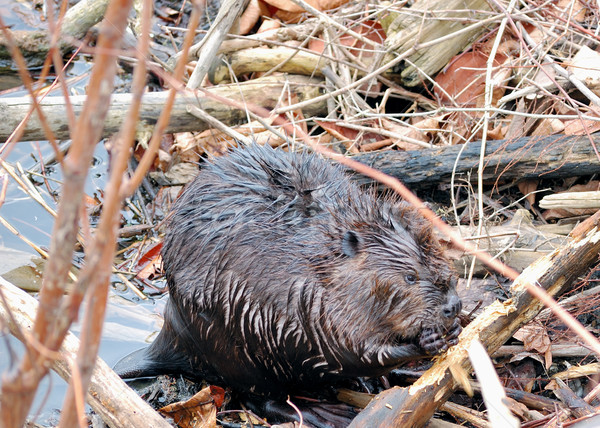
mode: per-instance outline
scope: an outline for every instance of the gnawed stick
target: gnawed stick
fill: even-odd
[[[480,340],[491,354],[509,339],[516,330],[531,320],[543,309],[543,305],[532,297],[525,289],[524,282],[536,283],[553,296],[557,296],[568,290],[575,279],[582,274],[597,260],[600,249],[600,232],[596,224],[588,233],[575,239],[565,246],[538,260],[526,269],[511,286],[512,298],[502,303],[497,301],[487,307],[485,311],[466,327],[460,336],[459,343],[437,359],[435,363],[415,384],[407,388],[392,388],[376,396],[367,407],[355,419],[349,427],[369,426],[374,427],[401,426],[406,427],[417,427],[424,426],[434,413],[448,398],[456,387],[453,374],[471,370],[467,350],[474,340]]]
[[[110,427],[117,428],[139,427],[168,428],[172,426],[157,413],[117,376],[107,365],[104,361],[98,358],[87,397],[87,402],[102,418]],[[22,341],[21,332],[26,335],[30,332],[38,305],[37,300],[7,281],[0,277],[0,291],[2,295],[0,301],[0,325],[7,325],[11,333]],[[70,332],[66,337],[59,351],[61,359],[54,361],[52,367],[61,377],[68,381],[71,375],[70,368],[75,362],[80,341]]]

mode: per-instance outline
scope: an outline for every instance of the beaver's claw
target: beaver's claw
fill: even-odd
[[[424,328],[419,339],[419,345],[426,353],[431,355],[440,353],[446,351],[449,347],[458,343],[458,337],[462,329],[462,328],[457,317],[445,334],[440,327],[430,327]]]

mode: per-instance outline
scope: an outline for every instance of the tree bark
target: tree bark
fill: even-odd
[[[488,141],[486,147],[485,168],[482,176],[488,183],[507,182],[528,179],[568,177],[596,174],[600,172],[600,161],[596,155],[590,139],[586,136],[574,136],[555,135],[542,137],[525,137],[513,140]],[[481,147],[481,142],[473,142],[464,145],[435,147],[431,150],[399,151],[387,151],[357,154],[354,159],[399,179],[409,185],[426,185],[449,181],[456,162],[456,174],[455,181],[476,179]],[[596,144],[600,144],[600,134],[592,134],[592,141]],[[369,183],[370,179],[362,177],[358,181]]]

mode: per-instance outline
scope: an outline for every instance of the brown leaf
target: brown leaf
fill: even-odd
[[[160,272],[161,268],[161,256],[160,252],[162,247],[162,242],[159,242],[148,249],[142,256],[139,260],[137,264],[137,268],[139,268],[135,276],[142,279],[147,279],[154,276],[158,272]]]
[[[279,20],[273,19],[265,19],[261,24],[258,30],[257,29],[257,34],[277,29],[281,27],[281,23]]]
[[[559,0],[556,4],[556,8],[561,10],[566,14],[568,14],[570,20],[574,20],[578,22],[583,22],[588,8],[584,3],[578,0]]]
[[[383,119],[379,121],[384,129],[393,132],[399,136],[394,142],[396,146],[404,150],[418,150],[422,148],[421,146],[410,141],[413,140],[429,143],[430,139],[427,132],[420,129],[429,129],[429,126],[439,128],[439,122],[435,121],[435,119],[432,121],[428,120],[419,122],[413,126],[404,125],[400,123],[391,121],[387,119]]]
[[[593,133],[600,130],[600,122],[591,120],[579,119],[572,119],[564,122],[564,133],[567,135],[585,135],[589,133]]]
[[[294,23],[299,21],[306,12],[300,7],[288,0],[265,0],[274,10],[272,16],[280,19],[286,23]],[[348,2],[348,0],[307,0],[307,3],[316,8],[317,10],[322,11],[333,9],[342,5]]]
[[[513,337],[523,342],[524,348],[528,351],[532,351],[534,350],[545,356],[546,368],[549,368],[552,362],[551,349],[551,342],[546,329],[542,324],[531,323],[516,331]]]
[[[573,217],[584,216],[593,214],[598,210],[594,209],[567,209],[555,208],[544,211],[542,217],[546,220],[554,220]]]
[[[250,2],[240,17],[239,22],[239,34],[244,35],[248,34],[254,27],[258,22],[261,17],[266,16],[270,16],[268,8],[265,2],[261,0],[250,0]]]
[[[200,158],[200,153],[198,141],[195,134],[188,132],[174,134],[174,142],[171,148],[171,154],[177,154],[177,158],[179,162],[197,163]]]
[[[518,187],[523,195],[527,195],[527,200],[531,205],[535,204],[536,196],[533,192],[537,189],[538,185],[538,181],[533,179],[529,179],[527,180],[523,180],[518,183]]]
[[[265,3],[273,7],[282,11],[299,13],[297,12],[304,12],[303,8],[290,0],[265,0]],[[316,8],[318,8],[318,1],[312,0],[307,0],[307,3]]]
[[[211,428],[216,427],[216,412],[218,407],[222,406],[224,399],[224,389],[214,386],[210,386],[203,389],[188,400],[184,402],[178,402],[165,406],[157,411],[164,415],[172,418],[175,423],[181,428]]]
[[[473,50],[459,55],[452,60],[447,68],[438,74],[435,80],[439,86],[436,86],[434,90],[436,94],[444,103],[452,103],[452,100],[462,106],[477,106],[481,104],[480,99],[484,96],[485,86],[485,75],[488,57],[488,54],[480,50]],[[495,87],[493,97],[496,102],[504,93],[503,87]],[[497,54],[494,62],[494,66],[499,66],[508,59],[503,55]],[[494,78],[498,80],[504,80],[500,73],[506,73],[506,69],[502,68],[494,73]]]
[[[554,134],[562,132],[565,130],[565,124],[563,121],[553,118],[555,119],[542,119],[531,134],[531,136],[545,136]]]
[[[378,22],[372,21],[365,21],[356,26],[352,26],[351,29],[355,32],[372,41],[383,44],[386,37],[385,33],[382,27]],[[367,58],[373,56],[374,52],[372,47],[350,35],[345,34],[341,36],[337,42],[342,45],[351,48],[350,51],[353,55],[363,58]],[[315,39],[311,39],[308,45],[308,48],[318,53],[323,53],[324,51],[325,45],[322,39],[317,38]]]
[[[344,4],[348,3],[349,0],[317,0],[318,4],[319,4],[320,10],[324,11],[325,10],[330,10],[338,7]]]
[[[354,141],[358,134],[357,130],[341,126],[334,123],[327,122],[316,120],[315,122],[329,133],[335,138],[341,141],[348,140]]]

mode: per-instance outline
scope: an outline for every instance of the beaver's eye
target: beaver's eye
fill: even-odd
[[[405,277],[405,281],[409,284],[415,284],[417,280],[417,279],[416,275],[412,274],[406,274]]]

